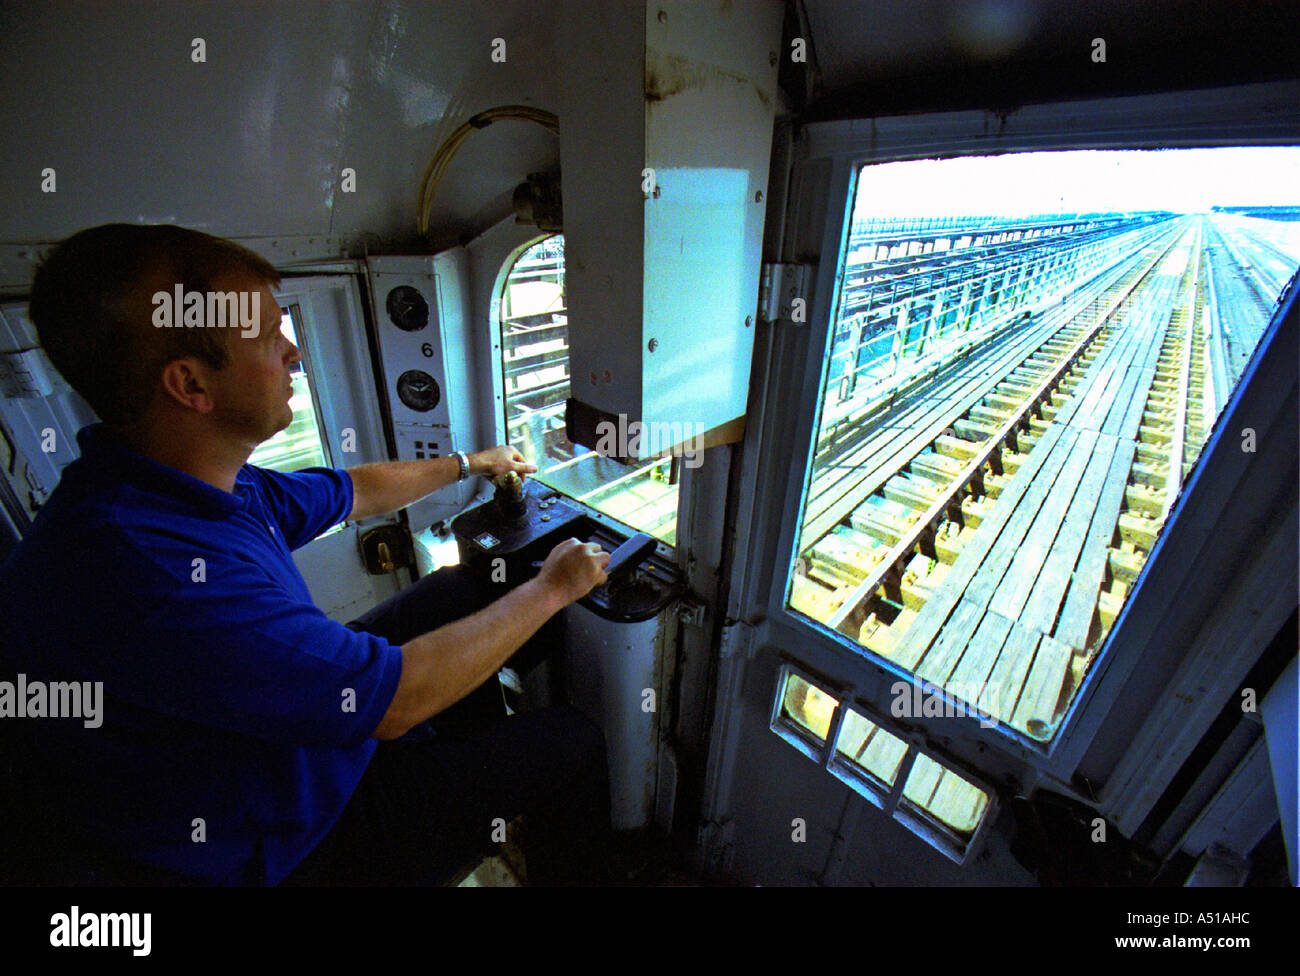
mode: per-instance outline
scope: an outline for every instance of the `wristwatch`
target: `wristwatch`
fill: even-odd
[[[457,451],[453,453],[459,463],[459,470],[458,481],[464,481],[469,477],[470,471],[470,467],[468,457],[463,451]]]

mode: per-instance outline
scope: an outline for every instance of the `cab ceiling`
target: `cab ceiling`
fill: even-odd
[[[555,74],[549,5],[532,0],[372,2],[56,2],[0,4],[0,120],[4,207],[0,207],[0,242],[54,241],[83,227],[110,221],[175,222],[229,237],[373,234],[375,247],[415,244],[416,198],[425,167],[438,146],[468,117],[492,106],[514,103],[555,110]],[[472,135],[450,165],[432,214],[435,237],[445,244],[508,214],[511,190],[531,172],[558,166],[557,137],[528,122],[503,121]],[[347,166],[356,171],[355,193],[340,193],[340,171]],[[55,169],[57,192],[41,193],[42,170]],[[206,43],[206,64],[190,60],[195,37]],[[505,39],[505,62],[492,61],[493,39]]]
[[[433,209],[430,241],[415,235],[415,203],[424,168],[439,145],[474,112],[506,103],[555,110],[565,25],[554,20],[562,5],[532,0],[217,0],[173,2],[50,0],[0,4],[0,124],[7,137],[0,142],[0,243],[55,241],[81,228],[108,221],[176,222],[226,236],[329,235],[365,239],[373,250],[413,250],[454,244],[509,215],[511,191],[529,173],[558,167],[557,139],[531,123],[504,121],[471,135],[450,165]],[[810,39],[808,72],[784,61],[780,81],[803,118],[858,117],[920,110],[1006,108],[1047,99],[1151,91],[1294,77],[1299,3],[1261,0],[789,0],[785,33]],[[355,193],[341,193],[339,175],[346,166],[356,171]],[[1107,40],[1107,62],[1093,63],[1091,40]],[[190,60],[195,37],[206,43],[206,64]],[[57,192],[40,190],[46,169],[55,171]],[[506,41],[504,62],[491,58],[495,38]]]
[[[784,72],[782,85],[795,92],[805,118],[847,118],[908,112],[971,109],[1009,110],[1038,101],[1156,92],[1300,77],[1296,46],[1300,36],[1300,4],[1293,0],[792,0],[792,17],[787,17],[787,32],[811,37],[810,76],[799,86]],[[1093,60],[1095,37],[1105,40],[1105,62]]]

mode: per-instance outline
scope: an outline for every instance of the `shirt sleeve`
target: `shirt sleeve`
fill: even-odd
[[[286,543],[291,551],[302,547],[322,533],[343,521],[351,511],[354,503],[354,488],[352,480],[346,471],[314,466],[290,474],[246,464],[243,469],[258,485],[269,516],[276,520]]]
[[[354,748],[371,737],[395,696],[402,665],[402,651],[379,636],[352,630],[330,619],[314,605],[297,599],[260,567],[213,550],[202,554],[207,560],[207,582],[178,581],[145,555],[129,561],[135,584],[128,592],[108,584],[120,599],[117,633],[104,634],[119,651],[95,654],[95,672],[107,693],[161,713],[282,744],[311,747]],[[130,596],[143,591],[153,594],[147,605]]]

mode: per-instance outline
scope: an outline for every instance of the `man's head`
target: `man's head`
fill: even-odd
[[[172,225],[109,224],[82,231],[60,243],[36,269],[29,312],[42,344],[56,368],[106,422],[123,428],[142,423],[151,410],[196,412],[254,442],[286,426],[290,415],[284,390],[289,365],[297,360],[297,350],[279,334],[280,310],[270,289],[280,278],[268,261],[236,243]],[[235,314],[223,326],[211,325],[204,314],[215,307],[211,295],[225,293]],[[237,312],[255,310],[260,320],[250,329]],[[197,323],[192,313],[200,300],[203,305]]]

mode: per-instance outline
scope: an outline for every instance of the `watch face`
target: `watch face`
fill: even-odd
[[[436,380],[427,373],[420,370],[408,370],[399,376],[396,383],[397,394],[402,403],[412,410],[424,412],[434,409],[440,401],[440,389]]]
[[[429,318],[429,307],[421,293],[412,286],[404,285],[392,289],[388,294],[386,302],[386,311],[392,322],[401,330],[411,332],[417,331],[427,326]]]

